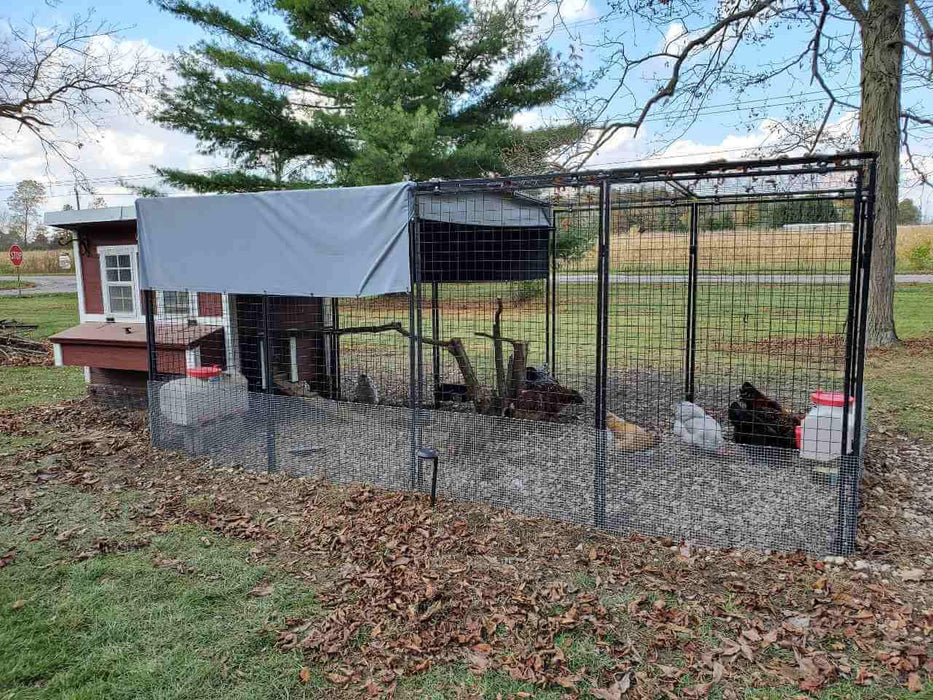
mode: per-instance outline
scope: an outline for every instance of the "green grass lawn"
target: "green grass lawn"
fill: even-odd
[[[77,293],[56,293],[22,297],[12,296],[0,297],[0,319],[14,319],[23,323],[39,325],[37,330],[29,333],[30,337],[45,338],[55,333],[78,324]]]
[[[314,615],[315,597],[312,589],[263,565],[247,563],[249,546],[193,526],[176,527],[163,534],[141,533],[127,516],[128,508],[144,494],[125,490],[108,503],[110,519],[100,519],[102,499],[66,486],[52,487],[38,518],[31,518],[28,527],[13,521],[0,524],[0,551],[16,549],[15,561],[0,570],[0,698],[239,698],[246,699],[320,697],[321,680],[315,676],[305,685],[299,680],[300,652],[275,652],[272,629],[286,617]],[[94,550],[95,537],[111,537],[127,543],[125,551],[78,561],[77,552]],[[61,544],[54,533],[76,528],[84,531]],[[44,524],[52,528],[46,536],[33,541],[32,533]],[[259,597],[250,591],[272,583],[271,593]]]
[[[0,290],[29,289],[35,287],[35,283],[31,282],[26,279],[22,279],[21,281],[0,279]]]

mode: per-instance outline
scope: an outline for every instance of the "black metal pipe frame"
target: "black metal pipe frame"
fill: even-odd
[[[612,207],[612,211],[616,212],[649,210],[654,209],[668,209],[672,207],[687,207],[695,201],[701,201],[711,206],[720,205],[738,204],[747,201],[748,197],[740,197],[734,200],[728,196],[722,196],[715,199],[699,197],[691,199],[686,198],[660,198],[647,200],[639,203],[621,205],[617,204]],[[795,191],[786,195],[773,195],[765,197],[757,196],[751,196],[755,204],[783,204],[796,202],[807,203],[823,201],[851,201],[856,195],[856,189],[840,192],[833,189],[831,194],[827,191],[812,191],[812,193]],[[562,205],[553,211],[576,212],[598,210],[598,205]],[[801,194],[806,195],[814,195],[800,197]]]
[[[551,239],[551,262],[550,266],[551,284],[551,304],[549,311],[551,318],[551,347],[550,368],[552,373],[557,377],[558,367],[557,345],[558,329],[557,302],[558,296],[558,270],[557,247],[557,239],[558,233],[555,225]]]
[[[420,469],[418,455],[419,445],[418,434],[419,388],[417,384],[418,369],[417,364],[418,351],[416,346],[419,340],[416,327],[415,297],[418,280],[416,257],[418,232],[417,219],[414,213],[416,209],[416,194],[412,193],[410,197],[409,242],[410,289],[409,294],[409,380],[410,388],[409,392],[410,410],[410,489],[415,490],[417,483],[417,476]]]
[[[856,413],[853,434],[853,450],[847,455],[844,450],[840,461],[838,491],[837,549],[841,555],[849,555],[855,550],[858,516],[858,486],[862,457],[862,444],[864,388],[864,367],[867,338],[867,318],[873,242],[875,191],[876,183],[876,164],[873,158],[868,165],[868,183],[863,197],[862,214],[862,234],[860,242],[859,266],[861,270],[858,297],[856,345],[854,349],[855,359],[854,373],[855,401],[853,409]]]
[[[146,307],[145,314],[145,322],[147,343],[148,380],[150,385],[158,380],[157,351],[157,338],[154,318],[155,300],[155,291],[146,289],[144,293]],[[149,404],[150,426],[150,431],[152,443],[157,446],[161,443],[159,425],[159,402],[158,391],[150,391],[147,385],[147,392]]]
[[[857,311],[857,293],[861,273],[860,266],[862,237],[864,233],[861,220],[862,189],[862,175],[860,172],[857,176],[857,193],[853,200],[853,213],[848,300],[845,334],[845,354],[843,380],[844,403],[843,408],[843,419],[840,454],[848,454],[848,442],[849,398],[852,394],[852,369],[855,358],[854,350],[857,331],[856,327]]]
[[[857,171],[861,166],[861,162],[874,157],[873,153],[858,152],[843,154],[824,154],[791,158],[776,158],[760,160],[741,160],[702,164],[692,164],[626,168],[495,178],[478,178],[432,182],[419,182],[414,185],[419,192],[439,192],[453,189],[463,191],[471,188],[500,190],[507,189],[534,189],[553,186],[597,185],[603,178],[619,184],[669,180],[673,182],[695,179],[707,180],[721,178],[778,175],[822,174],[830,170],[834,172]],[[705,194],[695,194],[695,198],[706,198]],[[716,195],[708,195],[712,200]]]
[[[431,283],[431,327],[433,340],[439,340],[441,334],[440,323],[439,296],[439,285],[436,281]],[[439,404],[441,377],[441,351],[440,347],[436,345],[432,345],[432,362],[434,407],[437,408]]]
[[[275,437],[275,412],[273,396],[275,392],[272,368],[273,360],[272,351],[269,295],[262,294],[263,336],[264,367],[262,369],[265,379],[267,397],[265,401],[266,413],[266,429],[267,471],[272,472],[277,471],[277,465]]]
[[[600,183],[600,214],[598,244],[597,297],[597,327],[596,350],[595,406],[596,450],[594,462],[594,525],[598,528],[606,528],[607,436],[606,431],[606,385],[608,338],[608,287],[609,251],[611,216],[611,186],[607,180]]]
[[[340,340],[340,335],[336,333],[330,337],[331,349],[331,368],[333,380],[332,386],[333,398],[339,401],[341,394]],[[331,299],[332,321],[332,328],[338,331],[340,327],[339,308],[339,301],[336,297]]]
[[[699,205],[695,202],[690,205],[689,239],[689,254],[688,265],[685,356],[685,377],[684,394],[687,401],[693,402],[695,398],[695,371],[696,341],[698,277]]]
[[[550,312],[551,304],[551,296],[552,274],[551,269],[552,263],[551,259],[552,243],[555,233],[555,229],[552,210],[552,218],[551,225],[548,229],[548,268],[545,280],[545,361],[551,369],[552,372],[555,371],[551,361],[551,316]]]

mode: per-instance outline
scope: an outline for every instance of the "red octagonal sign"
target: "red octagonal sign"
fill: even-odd
[[[17,245],[12,245],[9,251],[9,256],[11,261],[14,266],[20,266],[23,261],[23,252],[21,248]]]

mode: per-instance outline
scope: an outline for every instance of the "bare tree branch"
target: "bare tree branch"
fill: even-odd
[[[0,40],[0,123],[15,124],[11,138],[25,132],[37,139],[47,158],[61,160],[80,178],[75,156],[85,140],[100,126],[103,110],[117,108],[123,112],[135,113],[141,109],[140,98],[148,92],[154,83],[155,68],[153,60],[138,50],[125,49],[119,42],[119,27],[95,21],[90,13],[73,17],[67,24],[41,28],[32,23],[22,27],[10,25],[8,35]]]

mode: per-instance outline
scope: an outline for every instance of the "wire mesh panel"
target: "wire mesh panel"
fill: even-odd
[[[829,464],[801,458],[800,432],[815,392],[843,396],[847,390],[846,359],[849,297],[854,278],[853,239],[859,236],[853,216],[860,193],[858,170],[774,172],[763,178],[753,173],[686,183],[616,184],[613,190],[609,273],[609,416],[618,437],[609,453],[608,523],[617,528],[679,537],[703,543],[827,551],[839,547],[839,459]],[[825,440],[839,439],[830,430]]]
[[[444,465],[439,494],[463,500],[480,500],[529,514],[552,516],[590,525],[593,515],[592,469],[596,446],[594,422],[597,284],[589,257],[598,237],[599,215],[595,204],[599,188],[576,186],[493,191],[447,190],[419,194],[420,223],[417,244],[422,253],[416,278],[422,353],[419,359],[422,405],[433,410],[422,411],[417,443],[437,447]]]
[[[438,450],[440,462],[439,494],[622,532],[662,535],[712,545],[846,552],[853,548],[866,405],[862,388],[864,329],[873,207],[873,160],[859,156],[836,157],[419,184],[410,227],[411,291],[354,299],[154,290],[147,293],[152,429],[156,444],[230,465],[402,489],[430,489],[416,452],[425,446]]]

